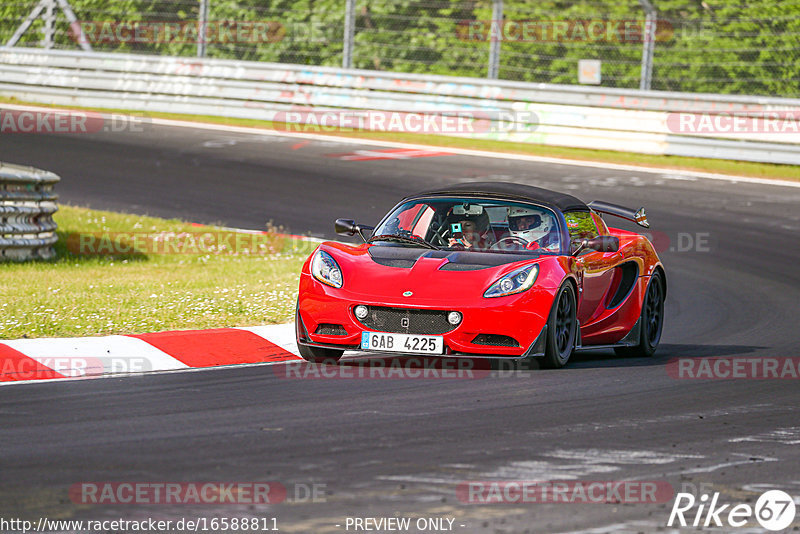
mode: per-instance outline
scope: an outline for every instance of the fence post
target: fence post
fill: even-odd
[[[13,47],[36,19],[47,9],[47,13],[45,17],[45,35],[43,45],[47,48],[51,48],[54,43],[54,29],[55,15],[53,11],[56,1],[69,22],[72,29],[76,35],[81,48],[87,51],[92,51],[92,47],[82,29],[80,24],[70,6],[67,0],[41,0],[23,21],[6,43],[5,47]]]
[[[653,65],[653,60],[657,22],[657,13],[654,7],[649,0],[638,0],[645,11],[645,26],[643,34],[643,44],[640,81],[640,90],[650,90],[651,86]]]
[[[488,74],[488,79],[497,79],[499,74],[500,49],[504,33],[503,20],[503,0],[493,0],[492,19],[489,32],[490,44]]]
[[[355,23],[356,0],[346,0],[343,43],[343,55],[342,64],[343,68],[352,68],[353,64],[352,60],[354,43]]]
[[[52,49],[54,45],[55,23],[55,0],[46,0],[46,3],[44,19],[44,49]]]
[[[206,56],[206,39],[209,8],[209,0],[200,0],[198,31],[197,57],[202,58]]]

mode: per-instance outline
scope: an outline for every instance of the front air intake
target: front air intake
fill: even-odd
[[[414,334],[439,335],[452,331],[457,325],[450,324],[448,320],[449,311],[369,306],[369,314],[359,321],[370,330],[384,332]]]
[[[324,323],[320,323],[317,327],[314,334],[325,335],[343,336],[347,335],[347,332],[342,325],[336,324]]]
[[[520,347],[519,343],[513,338],[509,336],[492,334],[478,334],[472,341],[473,344],[480,345],[494,346],[511,347]]]

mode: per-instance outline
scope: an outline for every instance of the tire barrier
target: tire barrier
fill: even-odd
[[[53,246],[57,241],[56,224],[52,217],[58,208],[56,202],[58,197],[54,190],[55,184],[61,179],[56,174],[35,168],[0,162],[0,260],[11,260],[20,261],[36,259],[51,259],[56,255]]]

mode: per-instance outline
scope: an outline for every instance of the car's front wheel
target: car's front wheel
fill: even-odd
[[[558,292],[550,313],[548,323],[545,355],[541,363],[547,368],[561,368],[568,362],[574,350],[578,324],[576,315],[577,309],[575,292],[571,283],[566,282]]]

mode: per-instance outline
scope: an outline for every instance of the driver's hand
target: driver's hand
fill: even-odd
[[[458,240],[451,237],[450,239],[449,237],[449,246],[452,247],[461,247],[465,249],[470,248],[471,244],[465,240]]]

